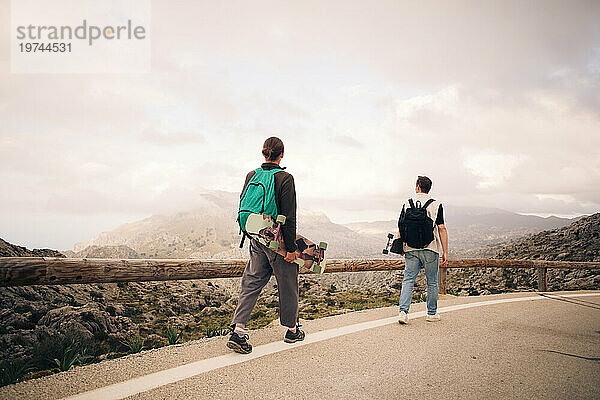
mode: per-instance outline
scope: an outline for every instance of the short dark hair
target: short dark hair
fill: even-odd
[[[275,137],[271,137],[265,140],[262,151],[262,153],[267,160],[268,161],[275,161],[284,151],[284,145],[280,138]]]
[[[424,176],[418,176],[417,183],[422,192],[426,193],[430,193],[429,192],[432,186],[432,182],[428,177]]]

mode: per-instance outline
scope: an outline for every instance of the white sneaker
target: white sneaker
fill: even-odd
[[[441,318],[440,314],[437,313],[433,315],[427,315],[426,320],[428,322],[436,322],[441,320]]]
[[[398,322],[401,324],[407,324],[408,322],[408,315],[406,312],[402,311],[401,310],[399,314],[399,318]]]

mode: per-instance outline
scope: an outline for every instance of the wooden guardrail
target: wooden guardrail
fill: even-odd
[[[70,284],[180,280],[226,278],[241,276],[247,260],[209,260],[187,259],[91,259],[32,257],[2,257],[0,261],[0,286],[55,285]],[[547,291],[547,268],[581,269],[600,268],[600,262],[579,262],[479,259],[451,259],[446,268],[440,268],[439,281],[440,293],[446,293],[446,281],[448,268],[536,268],[538,276],[538,287],[540,291]],[[375,259],[355,260],[335,259],[327,262],[326,273],[343,272],[379,271],[400,270],[404,268],[404,259]],[[309,273],[301,269],[300,273]]]

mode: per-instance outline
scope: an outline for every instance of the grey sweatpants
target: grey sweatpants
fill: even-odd
[[[299,293],[298,282],[298,264],[286,262],[282,256],[251,239],[250,244],[250,260],[242,275],[241,291],[232,323],[246,326],[261,291],[274,273],[277,282],[277,286],[279,294],[280,320],[282,325],[288,327],[295,327],[297,322]]]

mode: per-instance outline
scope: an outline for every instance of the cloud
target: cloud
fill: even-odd
[[[478,188],[485,189],[501,185],[509,180],[520,163],[520,156],[512,154],[502,154],[495,152],[486,152],[466,151],[467,154],[464,157],[464,166],[471,171],[471,173],[480,179],[477,185]]]
[[[449,204],[498,207],[520,212],[574,214],[600,210],[600,3],[584,1],[483,2],[445,2],[379,1],[375,6],[361,1],[283,2],[264,1],[235,4],[212,2],[160,2],[153,4],[152,73],[140,75],[10,75],[8,60],[0,59],[0,186],[11,189],[0,192],[0,217],[23,237],[27,233],[17,226],[35,227],[25,216],[45,214],[44,222],[89,217],[100,229],[98,214],[112,220],[194,206],[196,194],[204,188],[239,192],[245,173],[261,164],[260,149],[265,138],[275,135],[284,139],[286,151],[283,163],[295,177],[300,204],[323,210],[337,220],[394,218],[399,203],[411,194],[418,173],[432,177],[435,195]],[[0,50],[8,51],[10,30],[8,3],[1,3],[0,12]],[[67,234],[62,247],[70,247],[74,234]],[[17,221],[11,214],[25,215]]]
[[[139,136],[141,141],[158,145],[178,145],[202,143],[205,142],[204,138],[201,134],[195,133],[186,133],[182,132],[178,133],[174,133],[152,130],[144,130]]]
[[[338,144],[344,146],[356,148],[364,148],[364,146],[361,142],[350,136],[346,136],[342,135],[340,136],[336,136],[331,139],[331,143]]]

